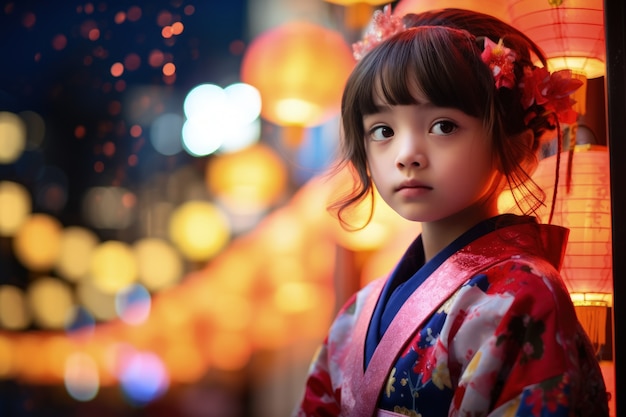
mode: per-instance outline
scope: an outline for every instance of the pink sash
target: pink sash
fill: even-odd
[[[355,325],[341,397],[341,416],[354,416],[365,417],[374,415],[381,390],[397,357],[411,337],[421,326],[424,321],[465,282],[477,273],[516,255],[540,255],[546,257],[546,253],[541,253],[543,248],[554,248],[548,241],[562,241],[569,231],[560,227],[543,225],[538,229],[544,233],[528,233],[529,224],[524,224],[506,227],[485,235],[454,254],[429,276],[408,299],[401,308],[380,341],[365,372],[363,371],[364,363],[365,340],[370,320],[384,284],[384,280],[373,283],[374,287],[366,300]],[[560,265],[564,253],[556,253],[548,260],[554,265]],[[514,244],[503,244],[503,240]],[[542,242],[537,242],[538,235]]]

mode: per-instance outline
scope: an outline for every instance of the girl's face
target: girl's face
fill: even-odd
[[[408,220],[423,222],[437,222],[457,219],[461,221],[464,217],[487,218],[497,214],[497,191],[500,178],[493,155],[491,143],[480,119],[468,115],[458,109],[437,107],[422,98],[416,105],[405,105],[389,106],[381,100],[376,103],[379,108],[376,113],[363,116],[365,143],[369,173],[381,196],[388,205]]]

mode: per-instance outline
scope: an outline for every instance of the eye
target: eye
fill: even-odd
[[[369,130],[369,138],[374,141],[384,141],[394,136],[394,131],[388,126],[377,126]]]
[[[458,129],[458,125],[452,121],[446,120],[441,120],[434,123],[430,131],[432,133],[436,135],[449,135],[453,133]]]

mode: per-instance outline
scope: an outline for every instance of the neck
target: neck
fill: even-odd
[[[443,249],[464,233],[477,224],[483,221],[498,215],[495,206],[493,209],[459,213],[451,218],[432,222],[426,222],[422,223],[422,239],[425,255],[426,263]]]

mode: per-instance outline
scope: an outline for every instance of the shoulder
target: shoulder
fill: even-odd
[[[517,292],[527,290],[532,290],[558,292],[567,291],[558,270],[546,260],[538,257],[520,256],[510,258],[491,266],[478,275],[482,275],[488,282],[489,288],[493,291],[510,291]]]
[[[558,270],[548,261],[539,257],[520,256],[507,259],[486,269],[473,277],[466,285],[480,287],[486,294],[512,297],[517,308],[525,309],[534,315],[542,316],[555,314],[570,317],[575,314],[570,296]]]

